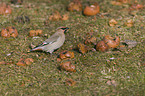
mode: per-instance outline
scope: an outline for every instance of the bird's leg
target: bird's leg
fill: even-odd
[[[53,55],[57,55],[51,52],[46,52],[45,51],[46,55],[50,55],[50,57],[55,56]]]
[[[46,56],[47,55],[51,54],[49,52],[45,52]]]

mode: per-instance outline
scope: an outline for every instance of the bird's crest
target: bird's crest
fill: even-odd
[[[67,28],[63,26],[60,27],[59,26],[56,30],[63,28]]]
[[[65,30],[66,29],[70,29],[68,27],[60,26],[62,27],[59,27],[55,30],[61,29]]]

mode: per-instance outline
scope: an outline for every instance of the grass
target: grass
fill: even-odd
[[[61,96],[61,95],[96,96],[113,96],[143,96],[145,91],[145,66],[142,66],[142,62],[144,62],[145,55],[145,47],[144,49],[145,41],[145,24],[144,26],[145,18],[145,13],[144,9],[136,11],[137,12],[135,16],[130,15],[126,9],[130,6],[127,4],[120,6],[115,6],[110,4],[110,0],[98,0],[101,9],[98,15],[89,17],[83,16],[81,12],[67,12],[66,7],[69,1],[63,0],[24,0],[22,7],[16,7],[16,5],[10,4],[9,0],[2,0],[12,6],[13,10],[12,14],[7,16],[0,15],[0,30],[8,26],[13,26],[17,29],[19,34],[17,38],[6,38],[0,37],[0,61],[13,62],[12,64],[8,65],[0,65],[0,92],[2,96],[11,96],[15,95],[22,96],[32,96],[41,95],[39,96],[57,95]],[[91,51],[85,54],[85,56],[71,49],[76,47],[79,42],[83,43],[86,37],[88,32],[93,32],[93,34],[97,39],[97,41],[101,40],[104,35],[108,35],[115,36],[117,33],[122,42],[127,39],[132,40],[139,42],[136,47],[129,49],[129,48],[122,51],[96,52],[98,51],[93,52]],[[55,31],[56,28],[61,26],[66,26],[70,28],[69,32],[66,35],[66,40],[63,46],[56,51],[54,55],[47,54],[42,52],[34,52],[28,53],[26,52],[31,49],[29,47],[32,42],[35,46],[40,43],[47,38],[43,36],[39,38],[28,37],[29,31],[39,29],[43,30],[43,34],[52,35]],[[70,72],[62,71],[58,69],[60,62],[57,62],[57,55],[64,50],[69,50],[75,52],[75,58],[71,59],[72,64],[76,66],[76,73]],[[63,21],[49,21],[47,25],[43,24],[56,9],[62,14],[69,13],[69,20]],[[19,60],[21,58],[34,58],[34,63],[29,66],[19,66],[15,65]],[[30,23],[20,24],[14,22],[15,18],[22,14],[28,15],[30,19]],[[77,82],[75,86],[69,86],[65,84],[65,79],[70,78]],[[133,27],[127,27],[123,24],[129,19],[131,19],[135,22]],[[108,23],[110,19],[114,19],[113,18],[117,20],[118,24],[114,27],[110,27]],[[87,4],[87,0],[82,0],[83,5]],[[116,81],[109,86],[108,81]],[[140,0],[138,3],[145,4],[144,0]],[[107,13],[108,15],[101,16],[102,13]],[[111,60],[112,56],[116,59]],[[11,55],[6,55],[11,53]]]

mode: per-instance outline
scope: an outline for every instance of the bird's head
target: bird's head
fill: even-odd
[[[58,27],[57,30],[59,30],[61,32],[66,33],[66,31],[70,28],[66,27]]]

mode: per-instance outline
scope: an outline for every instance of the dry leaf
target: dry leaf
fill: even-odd
[[[145,53],[144,53],[139,57],[141,58],[141,62],[140,66],[145,66]]]
[[[34,61],[32,58],[28,58],[23,61],[28,65],[32,64]]]
[[[8,29],[11,37],[15,37],[14,38],[18,36],[18,33],[16,28],[15,27],[9,26]]]
[[[42,34],[42,30],[38,29],[39,30],[34,30],[36,31],[36,35],[37,35],[41,36]]]
[[[30,30],[29,33],[30,38],[31,37],[36,36],[36,34],[35,30]]]
[[[3,28],[1,32],[1,36],[6,38],[10,37],[10,36],[15,38],[16,37],[18,36],[18,33],[16,28],[11,26],[10,26],[6,28]]]
[[[133,4],[132,6],[131,4],[130,10],[138,10],[143,8],[144,6],[140,4]]]
[[[5,61],[1,61],[0,64],[1,65],[6,64],[6,62]]]
[[[41,36],[42,34],[42,30],[38,29],[39,30],[31,30],[30,29],[29,34],[30,37],[39,36],[37,35]]]
[[[63,62],[60,64],[60,68],[67,71],[72,72],[76,72],[74,64],[73,66],[70,61],[67,62]]]
[[[1,3],[0,6],[0,14],[6,15],[7,14],[11,14],[12,12],[12,10],[10,6],[5,4],[6,3]]]
[[[96,50],[103,52],[107,51],[109,48],[109,46],[107,44],[106,45],[104,41],[99,41],[96,46]]]
[[[85,44],[91,44],[89,43],[95,44],[96,42],[96,37],[89,37],[91,38],[87,38],[85,42]]]
[[[111,48],[117,48],[118,45],[119,47],[120,41],[119,35],[118,37],[117,35],[115,39],[112,37],[108,35],[106,35],[103,39],[103,40],[105,43],[106,44]]]
[[[26,85],[24,83],[20,85],[20,87],[24,87]]]
[[[64,51],[59,54],[59,58],[63,60],[64,59],[74,58],[74,53],[70,51]]]
[[[57,58],[57,62],[60,62],[62,60],[59,58]]]
[[[1,36],[6,38],[10,37],[10,34],[6,28],[3,28],[1,32]]]
[[[80,43],[77,45],[80,52],[84,54],[85,53],[88,51],[85,45],[81,43]]]
[[[16,62],[16,65],[21,66],[26,66],[25,62],[24,64],[24,59],[22,57],[17,64]]]
[[[70,51],[67,51],[65,55],[67,58],[74,58],[74,53]]]
[[[70,86],[74,86],[76,83],[77,82],[71,79],[67,79],[65,83]]]
[[[118,23],[115,19],[111,19],[109,22],[110,27],[111,26],[114,26]]]
[[[111,1],[111,4],[114,5],[122,5],[122,3],[117,1]]]
[[[145,61],[141,63],[141,66],[145,66]]]
[[[69,16],[68,14],[64,14],[61,19],[64,20],[68,20]]]
[[[132,27],[133,25],[133,20],[129,19],[130,20],[126,20],[128,21],[124,24],[127,25],[127,27]]]
[[[24,60],[25,59],[21,58],[18,63],[15,64],[19,66],[24,66],[32,64],[34,61],[32,58],[28,58]]]
[[[56,13],[52,13],[54,14],[50,16],[49,19],[50,20],[60,20],[61,18],[61,16],[59,12],[57,11],[54,12]]]
[[[90,16],[95,15],[100,12],[100,8],[98,4],[99,3],[96,3],[90,6],[86,6],[84,10],[83,9],[83,14],[87,16]]]
[[[125,50],[126,48],[126,46],[122,44],[121,44],[118,49],[121,50]]]
[[[116,0],[122,3],[130,3],[130,0]]]
[[[79,0],[75,0],[69,4],[67,9],[70,11],[82,11],[82,5],[80,1]]]

